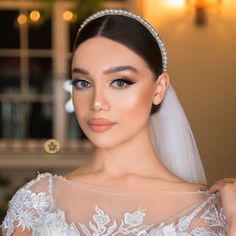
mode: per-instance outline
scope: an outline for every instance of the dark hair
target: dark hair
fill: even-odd
[[[158,78],[158,77],[163,71],[162,61],[162,57],[160,49],[158,44],[156,40],[145,26],[144,26],[138,21],[132,18],[120,15],[106,15],[93,20],[84,26],[80,32],[77,36],[74,43],[73,52],[74,53],[78,46],[88,39],[98,36],[104,37],[120,43],[126,46],[144,59],[144,60],[153,74],[154,79]],[[151,110],[151,114],[157,111],[160,105],[153,105]]]

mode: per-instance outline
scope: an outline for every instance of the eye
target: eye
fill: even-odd
[[[120,88],[124,88],[130,85],[136,83],[133,81],[128,79],[122,78],[121,79],[117,79],[112,82],[113,87]]]
[[[74,79],[76,80],[72,80],[71,84],[74,86],[79,89],[86,89],[90,87],[91,87],[91,85],[88,81],[84,80]]]

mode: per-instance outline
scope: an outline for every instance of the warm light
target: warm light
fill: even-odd
[[[168,4],[175,7],[183,7],[185,4],[185,0],[168,0]]]
[[[195,13],[195,21],[196,25],[200,26],[204,26],[207,22],[208,15],[213,14],[219,14],[221,10],[223,4],[223,0],[187,0],[186,3],[189,10]]]
[[[74,15],[72,11],[68,10],[66,10],[63,14],[63,18],[64,20],[69,22],[73,21],[74,17]]]
[[[20,14],[17,19],[18,24],[22,25],[26,24],[27,20],[27,18],[25,14]]]
[[[31,21],[36,22],[40,19],[40,12],[36,10],[32,10],[34,11],[31,11],[30,16]]]

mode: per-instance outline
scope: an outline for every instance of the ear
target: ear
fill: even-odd
[[[155,82],[155,87],[154,91],[153,104],[156,105],[160,104],[164,98],[168,87],[169,85],[169,75],[165,72],[163,73],[159,76]]]

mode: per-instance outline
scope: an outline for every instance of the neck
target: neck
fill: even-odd
[[[90,170],[89,172],[98,173],[111,178],[120,178],[128,176],[132,176],[152,177],[161,178],[165,179],[169,177],[174,178],[173,174],[166,169],[160,161],[152,145],[148,127],[146,126],[140,133],[128,141],[114,147],[110,148],[103,149],[97,148],[95,154],[92,158],[87,164]]]

